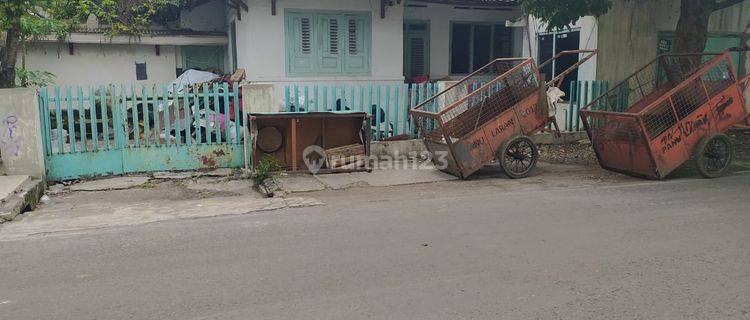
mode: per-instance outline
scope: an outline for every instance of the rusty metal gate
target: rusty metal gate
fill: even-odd
[[[48,180],[63,180],[104,175],[169,170],[187,170],[223,167],[239,167],[244,163],[242,141],[244,128],[242,122],[239,89],[238,84],[217,83],[210,85],[176,88],[165,86],[136,87],[110,86],[66,88],[44,88],[39,92],[42,133]]]

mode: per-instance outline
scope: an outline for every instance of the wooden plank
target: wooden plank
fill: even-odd
[[[137,103],[137,97],[135,89],[135,86],[131,86],[131,103],[132,123],[131,123],[133,130],[134,134],[133,138],[135,146],[140,146],[140,132],[139,117]]]
[[[334,159],[328,162],[329,169],[351,169],[360,168],[365,166],[367,162],[367,156],[363,155],[359,155],[355,156]]]
[[[385,106],[384,110],[385,114],[385,119],[384,127],[383,132],[384,130],[384,135],[382,138],[384,139],[389,137],[391,118],[390,106],[391,90],[391,85],[386,83],[385,88]]]
[[[99,150],[98,141],[98,123],[96,109],[96,91],[93,86],[89,88],[90,108],[89,107],[90,118],[90,124],[92,135],[92,142],[93,146],[92,147],[94,151]]]
[[[162,85],[162,101],[163,111],[162,111],[164,122],[165,145],[169,146],[171,143],[171,112],[172,108],[169,104],[169,97],[168,90],[166,85]],[[173,104],[177,103],[177,101],[173,99]]]
[[[304,108],[306,112],[308,112],[310,111],[310,107],[309,102],[310,101],[309,94],[309,85],[305,85],[304,88]]]
[[[364,109],[365,93],[365,85],[361,85],[360,87],[359,102],[358,107],[358,111],[362,112],[366,109]]]
[[[215,132],[216,138],[215,143],[222,143],[221,125],[220,120],[221,112],[219,94],[219,84],[213,84],[212,88],[213,102],[214,111],[207,110],[208,113],[213,115],[213,124],[207,122],[207,126],[213,127],[213,132]],[[226,119],[228,121],[228,113]]]
[[[49,156],[52,154],[51,143],[50,113],[49,112],[49,92],[47,86],[41,90],[40,94],[41,98],[40,109],[40,114],[42,118],[43,134],[43,139],[45,155]]]
[[[181,127],[182,129],[181,121],[183,117],[180,116],[181,107],[180,104],[180,100],[178,95],[178,91],[176,86],[172,86],[172,99],[173,103],[172,108],[174,111],[175,116],[174,120],[175,138],[175,145],[180,146],[182,142],[182,138]],[[186,100],[182,100],[183,103],[186,103]]]
[[[68,132],[69,152],[74,153],[76,152],[75,125],[75,116],[74,116],[71,90],[71,86],[66,86],[66,101],[68,120]]]
[[[313,99],[314,111],[318,112],[320,110],[319,105],[319,90],[318,85],[316,82],[313,87],[313,94],[314,98]]]
[[[377,140],[381,140],[381,119],[381,113],[380,111],[382,107],[381,100],[382,85],[378,82],[377,91],[377,104],[376,109],[372,111],[375,112],[375,116],[376,122],[375,121],[376,138]]]
[[[110,140],[108,114],[108,96],[107,91],[103,85],[100,85],[99,89],[100,95],[100,107],[101,111],[102,131],[103,145],[105,150],[110,150]]]
[[[365,153],[364,145],[360,144],[354,144],[350,145],[327,149],[325,151],[327,156],[351,156],[363,154]]]
[[[202,88],[201,92],[193,92],[195,98],[194,123],[196,144],[200,144],[203,143],[203,137],[202,130],[200,125],[201,119],[201,113],[200,102],[202,97],[204,108],[207,103],[208,99],[207,92],[207,84],[204,83],[202,87],[197,87],[195,89]]]
[[[323,99],[322,106],[322,110],[320,111],[327,111],[328,109],[328,86],[327,84],[323,84],[322,89]]]
[[[409,123],[408,118],[409,120],[409,104],[408,99],[409,85],[407,84],[403,84],[402,87],[403,94],[402,99],[403,99],[402,104],[402,111],[403,122],[401,132],[398,134],[403,134],[408,132],[409,128]]]
[[[64,153],[63,128],[62,117],[61,104],[61,100],[60,87],[56,85],[55,90],[55,111],[56,117],[55,117],[57,137],[57,153],[59,154]]]
[[[183,127],[185,132],[184,132],[186,144],[190,147],[193,143],[193,141],[190,133],[192,125],[192,111],[191,99],[193,95],[187,91],[189,91],[189,87],[184,85],[182,93],[183,104],[184,116],[185,122]]]
[[[231,94],[229,90],[229,86],[226,82],[222,84],[223,94],[223,99],[224,105],[223,112],[225,119],[225,141],[230,144],[231,140],[232,134],[230,130],[229,123],[231,119],[230,114],[232,112],[235,116],[235,126],[238,126],[237,120],[240,118],[240,115],[235,111],[230,111],[230,96]],[[239,140],[235,140],[235,144],[239,142]]]
[[[290,98],[290,85],[285,85],[284,88],[284,103],[285,101],[284,110],[288,112],[290,112],[291,111],[290,104],[291,103]]]
[[[241,144],[243,133],[248,130],[245,127],[244,131],[241,131],[241,125],[244,129],[245,125],[245,112],[244,108],[240,102],[239,97],[239,92],[240,88],[238,82],[232,82],[232,96],[233,106],[235,117],[235,144]]]
[[[394,136],[398,135],[399,125],[399,118],[401,113],[400,110],[400,104],[401,100],[399,98],[399,94],[401,89],[401,85],[397,84],[395,85],[394,86],[394,110],[393,129],[392,136]]]
[[[150,116],[148,110],[149,97],[148,92],[144,85],[142,88],[142,102],[141,104],[142,108],[141,112],[143,116],[144,133],[145,143],[146,146],[150,146],[151,144],[150,140],[151,130],[149,118]]]
[[[124,97],[123,92],[117,93],[117,88],[113,85],[110,86],[112,93],[112,108],[113,128],[112,126],[114,137],[114,147],[118,149],[122,149],[124,145],[123,140],[122,120],[122,116],[120,106],[124,103],[124,99],[119,98]]]
[[[291,155],[292,171],[295,172],[297,171],[297,135],[296,118],[291,118],[290,120],[291,144]]]

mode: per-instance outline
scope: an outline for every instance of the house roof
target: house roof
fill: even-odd
[[[428,3],[445,4],[461,6],[469,6],[492,7],[511,7],[519,5],[519,0],[413,0],[416,2]]]
[[[141,36],[227,36],[226,32],[216,31],[196,31],[188,29],[177,29],[155,28],[141,29],[139,31]],[[102,27],[92,28],[83,26],[78,28],[75,28],[73,32],[84,34],[106,34],[109,29]]]

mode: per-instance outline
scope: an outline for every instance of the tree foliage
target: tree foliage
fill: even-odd
[[[702,52],[707,39],[709,18],[714,11],[728,8],[742,2],[744,0],[680,0],[680,13],[678,21],[675,27],[675,38],[674,51],[679,52]],[[545,21],[549,30],[569,27],[582,17],[587,16],[600,16],[608,12],[612,6],[612,0],[520,0],[525,12]],[[622,0],[630,2],[653,2],[666,0]]]
[[[556,29],[561,29],[569,27],[573,24],[580,18],[584,16],[599,16],[608,12],[612,5],[611,0],[522,0],[521,4],[526,12],[546,22],[549,30]]]
[[[9,30],[15,20],[20,20],[22,24],[22,34],[28,38],[35,36],[54,34],[63,36],[83,22],[92,14],[98,18],[100,25],[113,34],[140,34],[142,30],[150,25],[152,18],[170,7],[177,7],[181,0],[4,0],[0,5],[0,32]]]

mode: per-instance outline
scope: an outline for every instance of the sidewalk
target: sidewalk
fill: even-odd
[[[424,162],[394,162],[389,169],[374,170],[370,172],[363,172],[328,174],[313,175],[309,174],[284,174],[274,177],[277,186],[276,195],[280,190],[282,195],[292,193],[319,191],[327,189],[338,190],[356,187],[384,187],[417,184],[450,181],[458,178],[438,170],[430,163]]]
[[[4,175],[0,177],[0,223],[14,220],[21,212],[34,208],[42,195],[45,186],[41,180],[33,179],[26,175]]]
[[[243,214],[280,209],[323,205],[317,199],[292,196],[281,198],[263,198],[253,189],[250,181],[246,179],[238,180],[231,177],[220,177],[208,176],[192,177],[185,173],[190,178],[180,179],[157,179],[150,176],[126,176],[87,181],[66,186],[59,184],[51,187],[49,191],[50,200],[33,211],[21,215],[13,222],[0,225],[0,240],[10,240],[31,236],[74,232],[79,230],[129,226],[178,219],[192,219],[219,216]]]
[[[577,150],[544,149],[540,151],[543,159],[529,177],[524,179],[510,179],[496,164],[487,166],[464,181],[436,169],[429,162],[395,163],[388,167],[366,172],[315,175],[307,174],[282,174],[275,177],[275,198],[265,198],[253,188],[252,181],[226,168],[210,172],[160,172],[149,175],[127,176],[53,185],[48,190],[50,200],[33,211],[19,216],[17,220],[0,226],[0,240],[14,239],[37,235],[74,232],[78,230],[136,225],[176,219],[188,219],[265,212],[285,208],[317,206],[343,201],[351,204],[375,201],[390,201],[403,198],[416,199],[448,197],[458,199],[480,192],[515,193],[522,194],[529,191],[613,185],[641,180],[600,169],[585,145]]]

